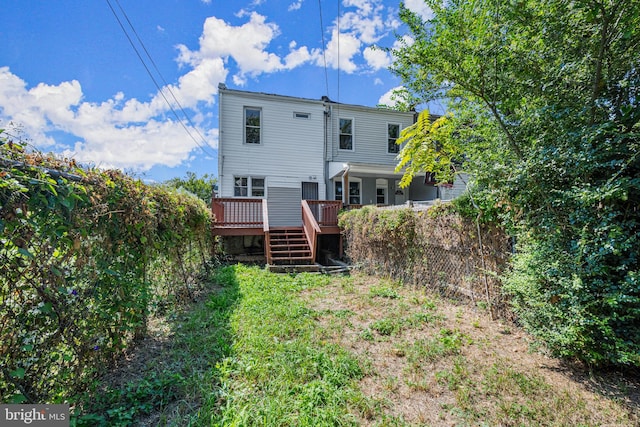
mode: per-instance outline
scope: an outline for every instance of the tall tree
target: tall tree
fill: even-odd
[[[185,190],[195,195],[209,204],[211,201],[212,196],[217,179],[211,175],[205,174],[200,177],[195,173],[191,171],[186,171],[186,177],[179,177],[173,178],[164,182],[163,184],[173,188]]]
[[[466,155],[465,169],[474,176],[478,191],[495,204],[520,240],[507,285],[522,323],[558,354],[578,357],[594,364],[640,364],[640,225],[640,158],[640,3],[636,0],[426,0],[434,15],[427,22],[401,5],[401,17],[412,33],[400,39],[393,68],[413,94],[427,101],[444,98],[453,114],[450,136]]]

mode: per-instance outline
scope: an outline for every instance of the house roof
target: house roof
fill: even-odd
[[[218,88],[220,92],[224,92],[233,93],[250,97],[254,97],[275,98],[289,101],[321,104],[323,105],[328,104],[333,105],[339,108],[345,107],[343,108],[356,109],[370,111],[376,111],[394,114],[400,114],[404,115],[409,114],[415,114],[415,112],[408,112],[398,111],[390,109],[377,107],[373,107],[355,104],[347,104],[334,101],[325,95],[318,99],[307,98],[284,95],[262,92],[256,92],[234,89],[230,89],[223,83],[219,83]]]
[[[360,177],[367,176],[371,177],[390,178],[401,179],[404,173],[404,169],[397,172],[395,170],[395,165],[388,165],[353,162],[330,162],[329,167],[328,178],[331,179],[337,178],[342,176],[346,173],[351,173]]]

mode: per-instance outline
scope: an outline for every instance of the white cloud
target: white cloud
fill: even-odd
[[[303,47],[293,50],[285,57],[285,67],[288,69],[292,69],[310,61],[312,57],[307,47],[303,45]]]
[[[375,78],[374,81],[374,85],[382,85],[384,84],[382,80],[383,79],[377,78]]]
[[[385,105],[389,107],[394,107],[397,103],[398,102],[394,99],[394,92],[406,90],[403,86],[398,86],[391,89],[381,96],[378,101],[378,105]]]
[[[196,67],[186,74],[180,77],[177,86],[170,85],[171,90],[184,108],[195,108],[198,102],[203,101],[210,105],[213,103],[213,97],[217,92],[217,87],[219,83],[224,81],[228,72],[225,68],[222,58],[208,58],[200,61]]]
[[[340,20],[340,27],[342,31],[347,31],[357,35],[360,40],[366,44],[371,44],[377,42],[385,33],[385,27],[384,22],[380,13],[382,10],[381,6],[374,8],[370,5],[363,9],[359,9],[354,12],[350,12],[344,13]]]
[[[207,4],[211,4],[211,0],[201,0],[202,3]]]
[[[433,12],[430,7],[426,4],[425,0],[405,0],[405,6],[410,10],[417,14],[424,20],[429,20],[433,18]]]
[[[178,64],[196,66],[206,59],[221,59],[226,62],[229,58],[233,59],[237,65],[239,71],[233,77],[234,83],[241,85],[245,84],[248,77],[255,77],[263,73],[271,73],[293,68],[308,62],[312,58],[305,46],[294,50],[296,42],[290,47],[291,51],[283,60],[280,56],[267,50],[268,45],[281,34],[278,25],[266,21],[266,17],[256,12],[251,12],[249,21],[240,26],[233,26],[221,19],[214,17],[207,18],[199,43],[199,49],[195,52],[182,45],[178,46],[179,51]]]
[[[304,0],[298,0],[293,3],[289,5],[288,10],[289,12],[298,10],[301,8],[303,1]]]
[[[368,47],[363,51],[363,55],[369,66],[375,71],[385,68],[389,67],[391,64],[391,59],[388,53],[378,48]]]
[[[80,161],[93,163],[105,167],[128,168],[138,171],[144,171],[157,164],[175,166],[188,159],[197,145],[177,120],[164,118],[170,109],[158,93],[148,102],[142,102],[136,99],[125,100],[124,94],[119,92],[110,99],[101,103],[84,102],[81,84],[75,80],[54,85],[41,84],[29,89],[27,83],[11,72],[8,67],[0,67],[0,119],[7,122],[11,121],[22,125],[27,136],[37,148],[53,148],[67,156],[73,156]],[[227,72],[214,61],[204,61],[195,68],[181,77],[172,90],[185,108],[194,108],[198,102],[211,102],[219,81],[224,81]],[[47,133],[55,131],[63,132],[75,138],[75,142],[72,147],[59,141],[55,142]],[[207,131],[198,129],[212,147],[217,144],[217,130]],[[195,116],[192,120],[197,126],[202,123],[203,116]],[[197,131],[190,129],[195,138],[199,138]]]
[[[355,35],[347,33],[338,33],[338,29],[334,27],[331,38],[327,44],[326,51],[326,61],[328,66],[334,69],[339,69],[344,72],[351,74],[357,71],[358,67],[353,59],[355,55],[360,54],[361,41]],[[315,64],[319,66],[324,66],[324,58],[320,49],[314,49],[312,54]]]
[[[327,65],[334,69],[338,69],[350,74],[362,70],[362,57],[366,63],[366,69],[376,71],[390,65],[391,61],[390,55],[382,51],[374,50],[372,46],[400,25],[392,10],[386,9],[381,0],[343,0],[343,4],[347,9],[339,18],[334,20],[331,30],[331,35],[326,47],[326,53]],[[311,55],[315,64],[319,66],[324,66],[324,60],[321,49],[313,49]]]

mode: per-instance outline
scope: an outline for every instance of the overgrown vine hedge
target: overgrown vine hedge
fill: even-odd
[[[389,209],[367,207],[342,213],[338,219],[346,237],[346,254],[355,266],[369,273],[392,277],[408,284],[425,286],[449,295],[462,295],[489,305],[494,314],[506,317],[510,316],[497,277],[506,266],[509,255],[509,239],[501,229],[485,224],[481,226],[482,250],[478,239],[477,227],[474,221],[457,214],[450,205],[441,205],[425,210],[415,210],[411,208]]]
[[[78,167],[73,160],[62,160],[36,153],[26,153],[23,146],[0,140],[0,402],[61,402],[85,385],[138,337],[144,334],[148,315],[152,307],[189,291],[186,271],[208,259],[210,246],[210,213],[203,201],[159,187],[148,186],[118,171],[89,170]]]

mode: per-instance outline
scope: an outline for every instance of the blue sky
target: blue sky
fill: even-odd
[[[163,181],[190,171],[217,175],[217,137],[218,129],[217,86],[222,82],[231,88],[318,99],[325,94],[339,102],[372,106],[389,102],[390,91],[399,86],[399,80],[387,70],[392,57],[372,46],[392,47],[403,30],[398,17],[399,2],[387,0],[262,0],[244,1],[200,0],[3,0],[1,9],[3,17],[0,36],[0,126],[20,135],[40,150],[75,158],[87,164],[124,169],[148,181]],[[127,39],[111,8],[124,25],[158,84],[158,89]],[[406,0],[405,4],[425,17],[429,13],[422,0]],[[178,113],[182,122],[175,118],[172,108]],[[323,55],[323,37],[326,49]]]

